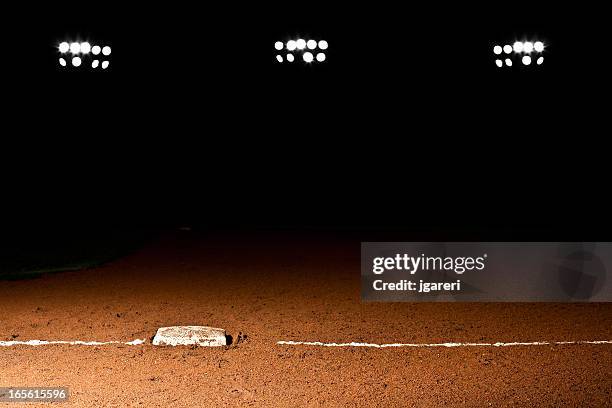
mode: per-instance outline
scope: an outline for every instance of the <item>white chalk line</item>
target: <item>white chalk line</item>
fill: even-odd
[[[331,343],[304,341],[278,341],[277,345],[287,345],[294,346],[299,345],[310,346],[333,347],[358,347],[381,348],[397,348],[401,347],[422,348],[427,348],[444,347],[448,348],[461,347],[501,347],[524,346],[571,345],[592,344],[590,345],[612,344],[612,340],[580,341],[547,341],[521,342],[467,343],[454,342],[438,343],[391,343],[383,344],[354,342],[344,343]],[[146,339],[134,339],[136,340],[126,342],[118,341],[65,341],[61,340],[53,341],[36,340],[20,341],[15,340],[11,341],[0,341],[0,347],[8,347],[21,345],[32,346],[55,345],[76,345],[91,346],[114,345],[124,345],[135,346],[145,344]]]
[[[20,345],[32,346],[55,345],[72,345],[95,346],[110,345],[114,344],[119,345],[127,345],[132,346],[141,345],[145,343],[146,339],[137,339],[128,342],[114,341],[107,341],[103,342],[97,341],[63,341],[59,340],[55,341],[33,340],[23,341],[0,341],[0,347],[8,347]]]
[[[517,342],[474,343],[461,343],[457,342],[437,343],[392,343],[386,344],[364,343],[355,342],[343,343],[330,343],[302,341],[278,341],[277,345],[289,345],[293,346],[297,345],[331,347],[359,347],[382,348],[397,348],[401,347],[424,348],[429,348],[444,347],[448,348],[459,347],[501,347],[524,346],[568,345],[595,344],[612,344],[612,340],[600,340],[598,341],[563,341]]]

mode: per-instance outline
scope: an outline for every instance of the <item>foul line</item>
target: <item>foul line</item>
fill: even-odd
[[[364,343],[355,342],[345,343],[329,343],[319,342],[297,341],[278,341],[277,345],[300,345],[311,346],[334,347],[359,347],[382,348],[404,347],[423,348],[445,347],[449,348],[458,347],[499,347],[522,346],[568,345],[593,344],[612,344],[612,340],[602,340],[598,341],[581,341],[527,342],[507,342],[485,343],[460,343],[456,342],[440,343],[392,343],[386,344]]]
[[[435,343],[390,343],[384,344],[353,342],[345,343],[332,343],[301,341],[278,341],[277,345],[285,345],[294,346],[299,345],[310,346],[333,347],[348,347],[393,348],[405,347],[418,348],[429,348],[444,347],[448,348],[461,347],[501,347],[524,346],[569,345],[582,345],[587,344],[591,345],[612,344],[612,340],[584,341],[581,340],[577,341],[546,341],[524,342],[506,342],[484,343],[472,343],[468,342],[464,343],[457,342]],[[114,341],[99,342],[101,341],[47,341],[39,340],[17,341],[0,341],[0,347],[6,347],[22,345],[31,346],[54,345],[81,345],[86,346],[117,345],[125,345],[134,346],[141,345],[146,343],[146,339],[136,339],[128,342]]]
[[[61,345],[74,345],[95,346],[116,344],[133,346],[137,345],[141,345],[145,343],[145,339],[137,339],[129,342],[113,341],[100,342],[98,341],[47,341],[39,340],[17,341],[0,341],[0,346],[7,347],[19,345],[35,346],[60,344]]]

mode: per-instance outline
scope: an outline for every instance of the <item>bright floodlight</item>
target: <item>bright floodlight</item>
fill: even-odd
[[[284,62],[283,61],[283,57],[281,55],[277,55],[276,58],[276,60],[280,63]]]
[[[510,67],[514,64],[512,64],[512,60],[508,58],[506,59],[505,60],[505,64],[509,67]]]
[[[312,62],[313,60],[313,54],[309,52],[305,52],[303,55],[303,60],[308,63]]]
[[[296,45],[299,50],[303,50],[306,46],[306,41],[302,39],[298,39],[296,42]]]
[[[78,54],[80,51],[80,43],[74,42],[70,44],[70,52],[73,54]]]
[[[511,53],[513,48],[509,45],[505,45],[503,48],[503,50],[506,54],[510,54]]]
[[[276,42],[275,43],[275,49],[278,50],[282,50],[284,45],[283,44],[282,42],[278,41]]]
[[[287,54],[286,58],[288,62],[293,62],[294,60],[294,55],[292,54]]]
[[[102,49],[98,46],[96,45],[94,46],[93,46],[91,50],[92,54],[96,55],[100,54],[101,50]]]
[[[107,56],[111,54],[111,48],[108,46],[106,46],[102,48],[102,54],[106,56]]]
[[[318,62],[322,62],[325,61],[326,57],[327,56],[323,53],[319,53],[316,55],[316,59]]]
[[[317,43],[316,41],[311,39],[306,44],[307,48],[311,50],[315,49],[317,47]]]
[[[513,49],[515,53],[521,53],[523,50],[523,43],[519,41],[516,41],[513,46]]]
[[[287,50],[292,51],[296,49],[297,45],[296,46],[296,41],[292,40],[290,40],[289,42],[288,40],[286,47],[287,45]]]
[[[99,64],[99,60],[94,60],[92,63],[92,68],[97,68]]]
[[[495,62],[498,67],[502,67],[503,65],[503,64],[502,60],[498,59]]]
[[[65,67],[67,64],[65,59],[63,58],[59,58],[59,64],[63,67]]]
[[[72,65],[75,67],[79,67],[81,64],[81,58],[77,56],[74,56],[72,60]]]
[[[498,45],[494,46],[493,50],[494,54],[499,55],[502,53],[502,47]]]
[[[532,42],[525,42],[523,45],[523,49],[525,53],[531,53],[533,50],[534,46]]]
[[[544,59],[544,57],[539,57],[537,61],[536,60],[537,65],[541,65],[543,63]]]
[[[61,43],[60,43],[58,48],[60,53],[66,53],[69,51],[70,47],[70,46],[67,42],[63,42]]]
[[[101,66],[103,70],[104,69],[107,69],[109,65],[109,61],[103,61]]]
[[[328,47],[328,42],[324,40],[320,40],[322,41],[319,41],[318,45],[321,50],[326,50]]]
[[[527,55],[524,55],[522,59],[522,63],[525,65],[530,65],[531,63],[531,57]]]
[[[81,51],[83,54],[87,54],[90,52],[91,48],[90,44],[87,42],[82,42],[80,46]]]
[[[538,41],[534,43],[534,49],[535,51],[540,53],[543,52],[544,48],[544,44],[542,42]]]

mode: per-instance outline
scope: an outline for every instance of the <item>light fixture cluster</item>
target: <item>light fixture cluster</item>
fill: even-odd
[[[544,51],[545,47],[543,42],[539,41],[534,42],[528,41],[522,42],[517,40],[513,45],[507,44],[502,46],[497,44],[493,48],[493,52],[497,57],[494,63],[499,67],[507,66],[509,67],[513,66],[512,56],[518,57],[523,65],[527,66],[531,65],[534,60],[536,65],[542,65],[544,61],[544,57],[541,55]],[[502,54],[505,54],[505,60]]]
[[[63,42],[58,45],[58,49],[60,54],[59,61],[61,67],[68,67],[68,60],[72,66],[76,68],[80,67],[83,63],[85,59],[91,59],[91,68],[95,69],[99,67],[104,70],[108,68],[111,62],[105,59],[101,61],[99,60],[111,55],[112,50],[110,46],[106,46],[92,45],[88,42]]]
[[[295,61],[296,58],[294,54],[301,54],[301,58],[306,63],[319,62],[323,62],[327,59],[325,52],[328,48],[328,42],[324,40],[317,41],[313,39],[306,40],[301,38],[296,40],[290,40],[285,43],[281,41],[277,41],[274,46],[276,51],[280,52],[286,49],[286,53],[284,56],[280,53],[276,55],[276,61],[280,63],[287,62],[291,63]]]

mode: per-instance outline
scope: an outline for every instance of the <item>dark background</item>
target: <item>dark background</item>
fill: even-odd
[[[587,5],[567,6],[543,4],[449,5],[442,3],[421,3],[412,5],[299,3],[293,6],[226,3],[212,5],[90,2],[21,7],[4,16],[6,61],[3,179],[3,223],[5,230],[28,228],[69,234],[72,228],[163,227],[187,224],[213,228],[263,228],[400,229],[444,238],[586,240],[609,239],[609,172],[606,121],[608,83],[603,12]],[[75,38],[112,45],[111,68],[105,71],[59,69],[57,43]],[[299,36],[329,40],[328,60],[322,64],[277,64],[273,42]],[[491,47],[520,39],[541,39],[548,45],[543,66],[496,68]]]

